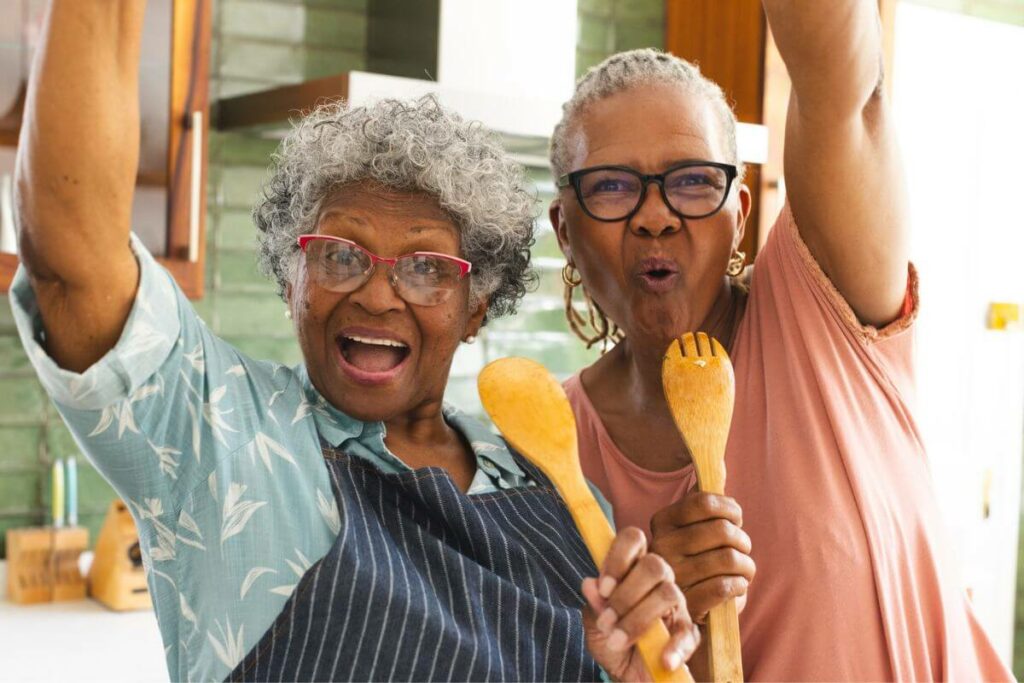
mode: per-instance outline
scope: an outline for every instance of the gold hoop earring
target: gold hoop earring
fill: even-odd
[[[582,283],[582,277],[573,264],[567,262],[561,272],[563,282],[567,287],[574,288]]]
[[[734,277],[741,275],[745,267],[746,254],[743,251],[735,250],[730,258],[726,272],[729,276]]]
[[[591,297],[585,287],[580,287],[587,309],[586,318],[574,306],[574,293],[576,288],[582,285],[582,277],[572,264],[567,263],[562,270],[562,278],[565,285],[564,298],[565,306],[564,310],[569,325],[574,334],[585,343],[588,349],[599,343],[602,345],[602,353],[607,352],[609,343],[617,345],[625,336],[614,322],[610,322],[597,304]],[[593,331],[589,332],[588,327]]]

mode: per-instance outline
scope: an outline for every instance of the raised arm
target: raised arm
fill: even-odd
[[[138,266],[128,244],[139,148],[138,73],[140,35],[146,0],[51,0],[40,48],[32,70],[16,168],[16,185],[20,230],[20,253],[36,295],[46,334],[47,351],[64,369],[84,371],[116,343],[131,308],[138,281]]]
[[[902,173],[884,90],[883,47],[877,0],[763,0],[768,20],[793,83],[787,125],[784,162],[787,192],[800,233],[821,267],[864,323],[881,326],[897,318],[905,296],[909,238]]]

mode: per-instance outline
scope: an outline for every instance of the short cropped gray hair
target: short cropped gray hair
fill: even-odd
[[[295,124],[274,155],[271,173],[252,212],[258,232],[258,258],[261,272],[276,280],[281,296],[296,274],[300,252],[296,244],[297,235],[313,232],[321,202],[337,187],[360,182],[371,182],[393,190],[420,192],[434,197],[460,229],[462,256],[473,264],[470,283],[472,304],[488,301],[487,319],[512,313],[536,276],[530,267],[530,247],[533,243],[537,198],[520,165],[513,161],[501,146],[496,135],[442,106],[432,94],[413,101],[386,99],[367,106],[351,107],[340,101],[321,105]]]
[[[591,104],[635,87],[652,83],[675,83],[692,93],[707,98],[719,120],[729,161],[737,166],[741,181],[745,170],[739,157],[736,134],[737,118],[720,87],[701,73],[698,66],[673,55],[649,48],[645,48],[614,54],[590,69],[577,81],[573,97],[563,105],[563,116],[555,128],[551,139],[550,158],[552,169],[556,178],[571,171],[567,137],[578,116]]]

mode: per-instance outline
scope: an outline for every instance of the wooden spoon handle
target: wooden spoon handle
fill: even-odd
[[[711,680],[717,683],[742,683],[743,678],[741,644],[739,636],[738,616],[735,597],[711,609],[707,617],[707,633],[709,644],[707,651]]]
[[[657,682],[693,683],[694,680],[685,664],[674,671],[669,671],[662,666],[662,655],[670,637],[669,633],[663,622],[659,622],[653,626],[635,643],[651,675],[651,680]]]
[[[593,559],[598,567],[603,565],[614,539],[614,533],[603,512],[581,476],[578,481],[568,482],[564,479],[556,484]],[[636,646],[654,682],[693,683],[693,678],[685,665],[674,671],[666,670],[662,664],[662,654],[670,639],[670,635],[664,623],[659,620],[637,641]]]

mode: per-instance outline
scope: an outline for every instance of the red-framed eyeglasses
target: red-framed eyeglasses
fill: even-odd
[[[438,305],[448,299],[460,281],[470,273],[473,264],[465,260],[445,254],[433,252],[416,252],[392,258],[378,256],[350,240],[327,235],[305,234],[298,237],[298,245],[305,255],[307,268],[313,280],[320,286],[330,291],[344,293],[355,291],[369,279],[378,263],[383,263],[390,267],[389,280],[399,296],[409,303],[424,306]]]

